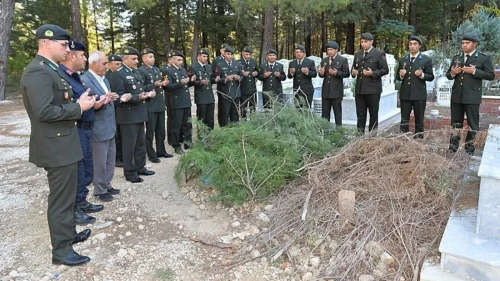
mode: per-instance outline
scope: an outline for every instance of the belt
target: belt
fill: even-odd
[[[87,130],[91,130],[94,124],[92,123],[77,123],[77,127],[81,129]]]

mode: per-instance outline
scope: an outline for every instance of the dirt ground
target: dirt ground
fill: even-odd
[[[147,163],[147,167],[157,173],[145,178],[144,183],[134,184],[125,181],[122,169],[116,168],[113,186],[122,191],[113,202],[105,203],[105,210],[95,214],[97,223],[85,227],[77,226],[77,232],[87,228],[92,229],[92,236],[88,241],[76,245],[75,250],[92,258],[91,262],[83,266],[76,267],[56,266],[51,264],[51,253],[46,214],[48,187],[45,171],[28,162],[30,123],[21,100],[0,102],[0,180],[2,184],[0,191],[0,281],[13,280],[90,280],[139,281],[160,280],[232,280],[254,281],[267,280],[297,280],[279,268],[280,264],[273,264],[249,249],[249,257],[258,257],[254,261],[238,267],[228,268],[233,258],[230,244],[253,235],[266,228],[266,223],[258,219],[259,215],[270,208],[263,206],[235,208],[209,202],[205,193],[184,187],[179,187],[173,177],[178,158],[162,159],[160,164]],[[478,187],[476,178],[471,183],[471,191],[476,197]],[[496,115],[486,123],[499,123]],[[90,189],[89,201],[96,203]],[[460,202],[469,208],[472,202]],[[173,153],[172,148],[168,146],[169,152]]]
[[[116,168],[113,186],[122,191],[113,202],[105,203],[105,209],[95,215],[97,223],[85,227],[77,226],[77,232],[89,227],[92,231],[91,239],[76,245],[75,251],[91,257],[92,261],[84,266],[70,267],[52,265],[49,235],[46,215],[48,187],[45,171],[28,162],[30,123],[21,100],[0,102],[0,124],[0,180],[2,184],[0,191],[0,280],[51,280],[55,278],[61,280],[113,280],[117,281],[152,280],[278,280],[279,270],[269,266],[265,260],[258,264],[252,264],[228,271],[225,265],[231,257],[226,245],[220,242],[221,237],[248,230],[260,211],[258,207],[254,211],[243,212],[205,201],[203,195],[178,186],[173,177],[174,171],[178,158],[163,159],[159,164],[147,163],[147,167],[157,173],[145,178],[144,183],[134,184],[125,181],[122,169]],[[88,200],[95,203],[91,188]]]

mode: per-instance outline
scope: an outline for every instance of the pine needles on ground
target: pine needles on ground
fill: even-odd
[[[297,178],[300,174],[297,170],[306,163],[322,157],[332,150],[346,144],[349,138],[347,130],[335,127],[330,123],[313,114],[288,107],[275,107],[273,111],[252,114],[249,121],[244,121],[222,128],[217,128],[207,134],[203,134],[193,148],[182,156],[176,171],[176,176],[178,180],[185,174],[187,180],[199,177],[201,185],[205,184],[216,189],[217,193],[215,199],[240,204],[247,200],[259,200],[279,191],[289,182]]]

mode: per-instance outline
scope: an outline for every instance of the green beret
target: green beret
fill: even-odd
[[[294,50],[300,50],[305,53],[306,51],[305,52],[305,47],[302,45],[298,44],[298,46],[297,44]]]
[[[85,45],[79,42],[75,41],[70,41],[69,43],[69,47],[70,51],[81,51],[85,52],[86,50]]]
[[[370,33],[364,33],[362,34],[361,35],[361,39],[370,40],[374,40],[374,36]]]
[[[108,58],[109,63],[110,62],[115,61],[122,61],[121,57],[115,54],[111,54]]]
[[[70,40],[70,37],[67,31],[60,27],[56,25],[50,24],[46,24],[41,26],[36,30],[36,39],[41,39],[60,40]]]
[[[152,50],[154,49],[148,48],[146,48],[142,50],[142,55],[149,54],[154,54],[156,53]]]
[[[409,37],[409,41],[416,41],[421,45],[422,45],[422,41],[421,38],[415,35],[413,35]]]
[[[175,56],[179,56],[183,58],[184,60],[185,58],[185,57],[183,53],[179,51],[172,51],[171,55],[172,57]]]
[[[335,41],[328,41],[326,45],[326,48],[330,48],[338,50],[339,48],[339,46],[337,42]]]
[[[274,49],[269,49],[267,53],[268,54],[273,54],[277,55],[277,51]]]
[[[467,33],[463,35],[462,40],[465,40],[475,42],[479,42],[479,37],[474,33]]]
[[[202,48],[198,50],[198,54],[203,54],[208,56],[209,54],[209,50],[206,48]]]
[[[125,55],[135,55],[139,56],[140,54],[138,50],[130,46],[125,46],[121,49],[120,53],[122,56]]]
[[[229,46],[227,43],[223,43],[220,49],[224,49]]]
[[[224,49],[225,52],[234,53],[234,49],[228,45],[227,45]]]
[[[251,47],[249,46],[245,46],[242,51],[243,52],[253,53],[253,51]]]

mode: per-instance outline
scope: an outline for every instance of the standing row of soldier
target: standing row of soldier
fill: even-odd
[[[356,78],[355,95],[358,131],[364,133],[368,110],[370,114],[369,131],[376,130],[378,125],[378,110],[382,88],[381,77],[389,73],[384,53],[372,46],[374,36],[366,32],[361,35],[361,50],[355,53],[351,71],[345,58],[338,54],[339,45],[333,41],[327,43],[327,57],[322,60],[319,71],[310,59],[305,58],[305,50],[300,44],[294,49],[295,60],[291,61],[286,75],[283,65],[276,61],[276,50],[269,49],[265,61],[258,68],[250,47],[244,47],[240,61],[233,61],[234,50],[226,44],[222,46],[221,57],[214,58],[213,67],[208,62],[208,49],[199,49],[197,61],[185,70],[183,53],[175,51],[169,56],[169,64],[161,70],[154,66],[154,51],[147,48],[141,52],[131,47],[122,48],[120,57],[115,55],[108,57],[101,51],[93,51],[87,58],[84,44],[70,40],[69,34],[59,26],[47,24],[37,28],[38,54],[26,68],[21,79],[21,94],[31,125],[29,161],[46,170],[50,190],[47,215],[52,246],[52,260],[53,264],[78,265],[88,262],[91,258],[77,254],[72,245],[87,240],[92,232],[88,229],[76,234],[75,224],[93,223],[96,219],[86,214],[100,211],[105,207],[87,202],[88,185],[93,182],[95,197],[104,202],[110,202],[121,191],[112,187],[116,156],[121,155],[125,180],[135,183],[144,181],[141,177],[155,174],[145,167],[147,157],[156,164],[160,157],[173,157],[165,150],[165,118],[168,129],[168,143],[174,147],[176,153],[182,154],[181,142],[187,150],[192,143],[190,86],[194,86],[197,115],[210,129],[214,129],[214,112],[215,102],[212,85],[217,84],[219,126],[239,121],[240,108],[255,108],[256,79],[262,80],[265,97],[283,98],[282,80],[293,77],[293,88],[302,107],[310,108],[314,90],[311,79],[318,74],[324,78],[322,90],[323,117],[329,119],[331,107],[334,111],[336,126],[342,126],[343,79],[350,75]],[[462,52],[453,58],[446,77],[454,80],[451,101],[452,128],[462,128],[465,112],[471,129],[467,135],[465,149],[468,154],[474,154],[474,136],[479,127],[479,106],[481,99],[483,79],[492,80],[494,76],[491,59],[477,50],[478,36],[468,33],[462,37]],[[409,114],[414,111],[416,136],[422,137],[426,95],[425,81],[434,80],[431,60],[419,52],[423,42],[417,37],[411,36],[409,42],[409,53],[399,61],[397,79],[402,81],[400,92],[402,121],[401,132],[409,132]],[[452,135],[449,148],[452,153],[458,151],[459,135]],[[88,60],[90,69],[84,74],[79,75]],[[263,106],[268,107],[272,99],[265,98]],[[143,66],[138,68],[140,58]]]

